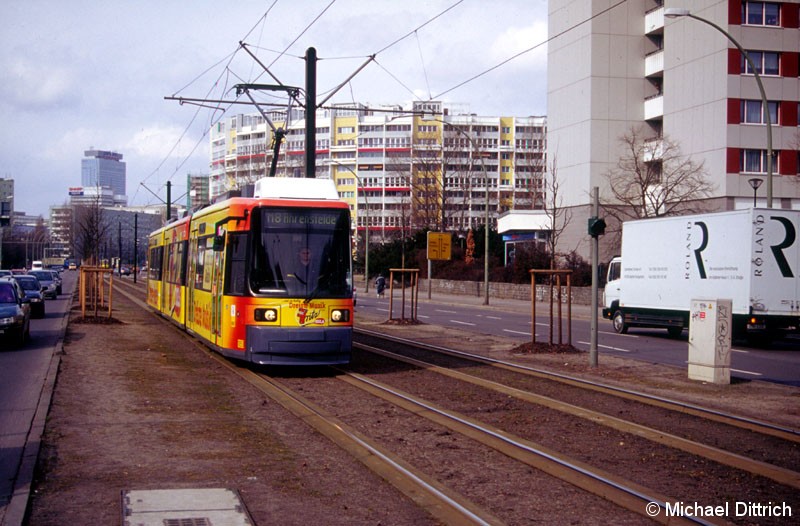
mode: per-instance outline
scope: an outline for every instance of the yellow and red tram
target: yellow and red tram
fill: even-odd
[[[353,316],[350,215],[348,205],[340,200],[332,181],[314,179],[268,178],[257,181],[253,198],[231,198],[203,209],[151,233],[149,241],[148,305],[203,340],[211,347],[225,356],[260,364],[285,365],[347,364],[351,356]]]

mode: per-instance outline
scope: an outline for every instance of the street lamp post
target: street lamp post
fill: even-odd
[[[712,27],[726,36],[729,41],[734,44],[744,57],[754,76],[761,95],[766,126],[767,134],[767,207],[772,209],[773,193],[773,170],[772,147],[772,128],[771,119],[768,102],[759,72],[749,55],[739,43],[731,34],[718,25],[706,19],[696,15],[691,14],[690,10],[685,8],[665,8],[664,12],[664,16],[668,18],[686,17],[694,19],[704,23]]]
[[[422,120],[435,121],[447,126],[449,126],[458,133],[465,137],[469,142],[480,161],[485,181],[485,225],[484,248],[484,305],[489,305],[489,227],[490,223],[489,204],[489,180],[483,156],[479,153],[477,145],[472,137],[462,130],[452,124],[440,119],[428,116],[424,116]]]
[[[757,191],[763,182],[763,179],[757,178],[752,178],[748,180],[750,186],[754,189],[753,207],[755,208],[757,205]]]
[[[365,268],[364,274],[365,278],[365,293],[369,293],[369,213],[369,205],[366,192],[357,173],[349,167],[343,164],[334,161],[330,161],[335,165],[344,168],[354,175],[358,185],[362,190],[364,195],[366,207],[365,208],[365,262],[364,260]],[[358,198],[356,193],[356,231],[357,233],[358,215]]]

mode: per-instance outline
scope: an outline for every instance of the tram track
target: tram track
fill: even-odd
[[[502,399],[511,397],[526,404],[539,406],[568,415],[555,421],[554,430],[576,426],[586,435],[603,432],[573,422],[576,418],[617,431],[621,443],[630,444],[629,456],[645,455],[649,450],[655,459],[671,459],[674,464],[695,464],[699,466],[682,475],[670,474],[664,460],[652,463],[653,475],[640,469],[639,479],[631,473],[637,483],[669,493],[669,486],[683,479],[682,489],[673,494],[673,502],[693,498],[697,501],[713,502],[724,497],[712,486],[717,485],[723,492],[762,501],[786,499],[796,504],[800,474],[797,470],[798,455],[797,436],[793,430],[713,411],[704,423],[709,429],[708,435],[712,437],[733,433],[735,441],[747,440],[748,444],[739,444],[742,451],[758,452],[760,447],[771,447],[773,463],[764,462],[745,454],[730,451],[696,440],[692,440],[630,421],[612,416],[614,409],[601,412],[538,394],[531,390],[508,386],[509,377],[520,375],[513,367],[501,367],[501,373],[486,374],[486,363],[478,367],[450,362],[446,368],[435,364],[435,360],[426,361],[405,356],[357,342],[356,347],[381,357],[413,366],[418,372],[413,382],[402,382],[400,374],[395,374],[391,384],[410,387],[418,397],[429,390],[413,386],[436,383],[430,375],[441,375],[492,393],[488,396],[478,394],[460,407],[476,406],[472,414],[481,414],[480,406],[496,407],[509,414],[486,420],[501,422],[515,420],[517,414],[536,412],[538,416],[527,420],[529,427],[534,427],[540,420],[552,420],[546,411],[509,407]],[[682,414],[685,409],[682,404],[663,399],[653,406],[650,394],[642,397],[644,408],[652,407],[663,420],[666,406],[674,406]],[[580,388],[593,394],[603,386],[557,374],[572,389]],[[575,447],[567,450],[580,460],[597,465],[592,459],[604,456],[588,453],[591,446],[587,441],[585,459]],[[702,479],[709,488],[690,497],[693,479]],[[422,395],[440,400],[456,399],[442,392]],[[705,409],[696,405],[692,409],[692,419],[699,420]],[[626,391],[623,398],[627,406],[638,393]],[[389,367],[371,363],[364,368],[382,370]],[[525,423],[503,428],[508,432],[525,427]],[[613,456],[614,441],[608,441],[605,449]],[[659,487],[657,473],[670,482]],[[647,440],[636,446],[630,435]],[[402,345],[411,348],[418,346],[404,339]],[[492,376],[494,380],[487,380],[481,376]],[[738,426],[731,432],[731,422]],[[764,430],[762,434],[755,433],[755,429]],[[676,449],[686,455],[672,453]],[[627,464],[635,472],[636,465]],[[610,393],[619,390],[611,386]],[[459,407],[459,401],[454,401],[454,407]],[[459,387],[448,387],[453,392]],[[483,411],[489,416],[493,411]],[[625,468],[616,473],[626,473]],[[503,377],[502,384],[496,377]]]
[[[502,454],[616,504],[635,513],[643,513],[647,504],[655,503],[664,509],[667,497],[619,477],[568,458],[552,450],[486,425],[479,421],[433,405],[419,398],[358,374],[343,371],[342,380],[383,399],[493,449]],[[686,520],[686,523],[707,523],[704,521]]]
[[[771,479],[781,484],[800,489],[800,473],[795,471],[756,460],[658,430],[647,427],[624,419],[570,404],[551,398],[445,368],[423,361],[406,357],[374,347],[356,344],[359,348],[416,366],[446,376],[506,395],[514,397],[526,402],[543,406],[623,432],[632,434],[665,446],[679,449],[693,455],[701,456],[707,459]]]
[[[694,416],[789,441],[800,443],[800,430],[765,422],[710,408],[610,385],[547,370],[487,357],[479,354],[427,344],[374,331],[362,329],[355,329],[356,335],[371,337],[387,342],[393,342],[410,347],[415,347],[425,352],[435,353],[491,366],[498,369],[510,371],[536,378],[547,380],[628,400]]]
[[[526,477],[540,477],[534,487],[566,483],[594,496],[576,502],[587,502],[599,498],[636,514],[638,519],[623,516],[617,523],[636,523],[649,516],[659,523],[714,523],[714,519],[666,516],[665,505],[683,499],[572,456],[506,429],[477,411],[467,414],[441,404],[433,397],[404,390],[402,385],[412,385],[424,375],[440,377],[433,392],[479,389],[529,405],[536,404],[658,444],[666,448],[678,448],[690,455],[703,457],[736,470],[745,470],[759,477],[768,477],[777,485],[798,488],[798,473],[791,469],[773,465],[686,439],[537,394],[489,380],[458,370],[407,357],[373,346],[357,346],[395,365],[385,368],[373,360],[361,365],[369,374],[360,373],[357,366],[314,378],[280,377],[255,369],[244,369],[212,352],[192,340],[211,357],[245,380],[388,481],[444,524],[497,524],[515,521],[504,514],[504,505],[482,495],[470,496],[467,483],[450,485],[449,477],[429,470],[442,449],[463,447],[465,437],[493,453],[475,453],[462,460],[473,469],[481,470],[482,463],[471,460],[497,454],[546,475],[526,473]],[[386,429],[402,418],[404,422],[425,419],[434,429],[411,423],[413,430],[422,427],[428,436],[434,435],[450,446],[426,447],[424,437],[413,454],[414,446],[395,447],[410,440],[408,431]],[[791,429],[773,429],[766,434],[776,441],[774,434],[789,437],[779,439],[797,443]],[[512,477],[507,482],[485,476],[491,485],[527,483],[531,481]],[[653,518],[647,505],[654,503],[661,509]],[[752,433],[757,423],[749,422],[742,426]],[[402,379],[403,372],[413,371],[418,376]],[[498,462],[493,455],[485,471]],[[386,420],[391,415],[391,425],[375,425]],[[622,397],[629,401],[633,393],[629,392]],[[503,374],[513,374],[502,365]],[[366,408],[377,405],[373,414]],[[684,407],[681,411],[703,409]],[[378,430],[377,436],[370,436],[371,431]],[[559,482],[547,482],[548,476]],[[509,493],[510,487],[497,493]]]

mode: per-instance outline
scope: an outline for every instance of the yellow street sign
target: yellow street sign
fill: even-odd
[[[448,233],[428,232],[427,237],[427,258],[430,260],[451,260],[451,249],[452,243],[451,239],[452,235]]]

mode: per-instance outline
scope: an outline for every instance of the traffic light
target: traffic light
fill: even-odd
[[[605,233],[606,223],[604,219],[592,216],[588,220],[588,232],[591,237],[596,238]]]

